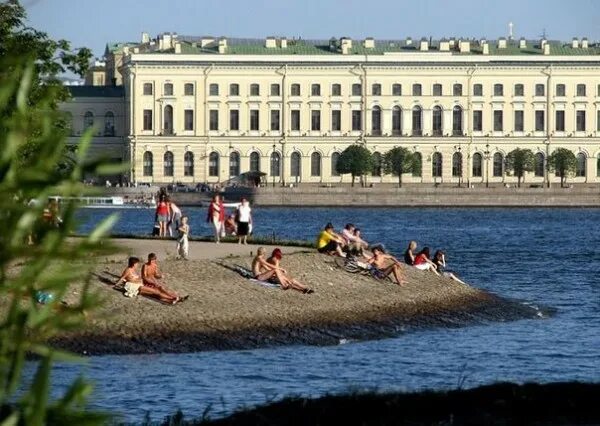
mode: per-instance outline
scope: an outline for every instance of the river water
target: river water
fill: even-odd
[[[59,365],[54,368],[53,379],[58,391],[82,372],[95,383],[92,407],[120,413],[123,420],[137,422],[148,412],[154,420],[181,408],[186,415],[197,416],[206,410],[213,416],[220,416],[240,407],[262,403],[290,395],[318,396],[323,394],[366,389],[389,390],[450,389],[458,386],[469,387],[498,381],[541,382],[570,380],[600,381],[600,209],[553,209],[301,208],[257,208],[254,214],[256,234],[298,239],[313,239],[322,224],[331,220],[338,228],[349,221],[358,225],[369,242],[384,242],[391,251],[400,254],[410,238],[421,244],[446,250],[448,264],[471,284],[530,304],[555,308],[557,312],[550,317],[456,328],[446,328],[400,333],[396,338],[362,342],[340,342],[339,346],[325,347],[292,346],[251,350],[177,354],[93,357],[83,366]],[[148,210],[121,210],[115,233],[147,234],[151,230],[153,212]],[[211,231],[205,221],[206,209],[188,208],[193,235],[208,235]],[[109,211],[87,210],[81,212],[81,231],[85,232]]]

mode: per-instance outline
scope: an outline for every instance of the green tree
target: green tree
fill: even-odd
[[[561,187],[563,187],[567,177],[571,174],[575,174],[577,163],[577,159],[574,153],[568,149],[562,148],[558,148],[548,157],[548,163],[550,170],[554,171],[560,176],[561,180]]]
[[[352,174],[352,187],[354,186],[355,176],[362,176],[372,170],[372,154],[368,149],[361,145],[357,145],[356,144],[348,147],[341,153],[335,169],[341,174]]]
[[[530,149],[525,149],[517,148],[510,152],[509,152],[506,158],[506,170],[513,172],[517,176],[518,180],[517,186],[520,187],[521,181],[525,173],[525,172],[529,172],[534,170],[535,162],[535,157],[533,153]]]
[[[413,171],[413,167],[417,165],[414,163],[419,161],[411,151],[403,147],[396,147],[386,153],[384,157],[384,168],[386,172],[398,176],[398,186],[402,188],[402,175]]]

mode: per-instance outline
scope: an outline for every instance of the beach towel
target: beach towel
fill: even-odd
[[[281,285],[265,281],[255,279],[252,271],[240,265],[236,265],[229,269],[231,269],[238,273],[245,278],[252,282],[265,287],[270,288],[275,288],[279,289]]]

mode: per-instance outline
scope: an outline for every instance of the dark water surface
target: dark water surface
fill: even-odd
[[[200,415],[208,406],[212,415],[221,415],[241,406],[260,403],[290,395],[319,395],[357,389],[406,390],[454,388],[461,382],[467,387],[498,381],[543,382],[569,380],[600,381],[600,209],[463,209],[265,208],[254,211],[256,234],[298,239],[313,239],[322,224],[330,220],[338,227],[349,221],[357,224],[370,242],[385,242],[388,249],[400,254],[409,239],[416,239],[422,245],[446,249],[448,263],[469,283],[527,303],[554,307],[558,310],[553,317],[448,329],[438,329],[400,334],[397,338],[364,342],[342,342],[336,347],[281,347],[269,349],[166,355],[92,357],[85,366],[59,365],[54,370],[55,383],[60,388],[82,371],[96,383],[93,407],[119,412],[129,421],[139,421],[147,410],[155,420],[180,408],[188,415]],[[114,232],[147,234],[151,230],[153,213],[149,210],[123,210]],[[190,208],[185,212],[191,217],[192,234],[205,236],[211,232],[205,221],[206,209]],[[104,210],[81,211],[83,233],[108,212]]]

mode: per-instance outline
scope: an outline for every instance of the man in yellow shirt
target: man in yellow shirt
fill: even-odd
[[[319,234],[317,240],[317,248],[318,252],[330,255],[337,255],[342,257],[346,257],[346,254],[342,251],[342,247],[345,243],[342,237],[335,233],[332,223],[328,223],[325,227]]]

